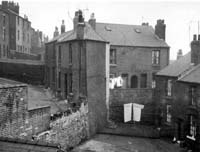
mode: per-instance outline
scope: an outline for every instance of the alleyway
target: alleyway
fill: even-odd
[[[73,152],[178,152],[181,150],[177,144],[173,144],[169,142],[159,139],[141,138],[131,137],[119,136],[113,135],[109,135],[97,134],[93,139],[89,140],[73,150]]]

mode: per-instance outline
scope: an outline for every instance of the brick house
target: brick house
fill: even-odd
[[[85,22],[81,11],[76,11],[74,19],[74,29],[57,36],[47,43],[46,44],[46,74],[45,78],[46,86],[51,88],[57,95],[64,99],[68,99],[69,95],[73,95],[73,101],[75,102],[82,98],[86,97],[88,102],[90,133],[93,134],[98,130],[100,130],[105,125],[107,113],[106,106],[106,100],[108,100],[108,91],[107,86],[109,74],[109,54],[108,56],[109,47],[108,43],[100,36],[95,32],[89,24]]]
[[[0,36],[1,34],[0,39],[0,58],[7,58],[8,55],[9,57],[9,14],[5,11],[0,8],[0,18],[3,18],[0,21]]]
[[[94,17],[92,13],[89,23],[98,34],[110,43],[110,77],[122,76],[123,82],[123,87],[111,90],[110,91],[110,118],[115,121],[123,122],[123,104],[133,102],[143,104],[145,105],[142,115],[142,122],[152,123],[153,121],[154,106],[151,101],[152,101],[152,90],[155,86],[154,76],[156,72],[157,72],[165,67],[169,64],[169,53],[170,49],[168,45],[165,41],[165,30],[166,26],[163,20],[158,20],[154,30],[152,26],[147,23],[143,23],[142,25],[128,25],[124,24],[102,23],[98,23]]]
[[[191,44],[191,52],[190,52],[156,74],[156,85],[157,83],[155,97],[157,104],[157,124],[161,126],[162,135],[169,136],[175,136],[177,140],[184,140],[188,141],[193,144],[192,149],[195,151],[199,151],[199,143],[200,140],[199,135],[199,105],[200,101],[199,90],[200,84],[199,86],[200,78],[199,80],[200,72],[200,36],[196,41],[196,34]]]

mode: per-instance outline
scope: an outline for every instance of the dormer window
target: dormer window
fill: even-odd
[[[136,33],[141,33],[141,30],[137,28],[135,29],[134,29]]]
[[[108,31],[112,31],[112,29],[110,27],[106,26],[105,25],[105,30]]]

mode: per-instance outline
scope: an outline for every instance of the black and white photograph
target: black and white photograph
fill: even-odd
[[[0,0],[0,152],[200,152],[200,1],[196,0]]]

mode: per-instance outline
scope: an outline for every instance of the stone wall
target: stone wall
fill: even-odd
[[[27,103],[28,105],[27,98],[27,87],[12,87],[10,88],[1,88],[0,91],[0,132],[0,136],[7,137],[17,137],[22,133],[25,131],[24,125],[25,127],[25,121],[27,118]]]
[[[144,109],[142,110],[141,119],[141,123],[146,124],[154,124],[154,103],[152,102],[152,98],[153,90],[151,89],[112,89],[114,90],[110,90],[110,119],[111,119],[117,122],[124,122],[124,113],[123,104],[130,103],[135,103],[142,104],[144,105]]]
[[[3,88],[0,89],[0,99],[1,97],[0,104],[0,137],[7,137],[16,138],[31,139],[32,136],[41,132],[49,129],[50,123],[50,107],[48,106],[30,110],[28,112],[28,106],[27,87],[25,84],[24,86],[20,86]]]
[[[27,128],[26,127],[27,134],[32,135],[34,135],[40,133],[49,129],[50,125],[50,106],[44,106],[46,107],[41,107],[36,109],[32,109],[28,111],[29,114],[26,126]]]
[[[59,143],[63,149],[67,150],[77,145],[82,141],[88,138],[89,131],[88,116],[88,105],[86,105],[82,104],[79,110],[67,116],[67,115],[55,120],[56,121],[52,121],[50,125],[50,129],[47,134],[44,134],[40,136],[40,139],[48,142]]]
[[[44,65],[40,64],[31,64],[32,63],[30,61],[26,61],[30,63],[30,64],[21,63],[14,62],[10,63],[9,61],[7,62],[0,62],[0,77],[3,77],[11,79],[18,81],[27,83],[32,84],[43,84],[44,82]]]

